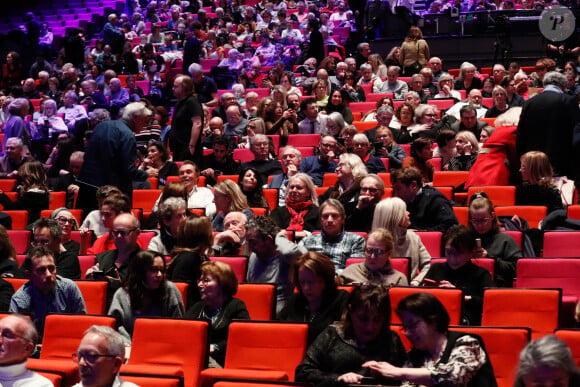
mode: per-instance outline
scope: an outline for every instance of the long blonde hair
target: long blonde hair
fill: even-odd
[[[400,242],[402,237],[406,236],[406,229],[400,225],[405,220],[406,214],[406,203],[401,199],[397,197],[383,199],[376,205],[373,218],[372,227],[372,231],[382,228],[387,230],[392,234],[394,241],[394,246],[397,246]]]
[[[214,186],[214,191],[220,192],[221,194],[228,195],[230,199],[230,205],[227,212],[236,211],[240,211],[250,208],[248,204],[246,196],[242,192],[237,184],[231,180],[225,179],[219,183]]]
[[[521,156],[520,161],[529,172],[530,177],[529,182],[530,184],[537,185],[544,189],[549,189],[555,186],[553,178],[553,170],[549,160],[546,154],[540,151],[530,151]]]

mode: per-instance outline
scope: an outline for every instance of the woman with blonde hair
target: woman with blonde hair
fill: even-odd
[[[409,213],[406,208],[405,202],[401,198],[394,197],[385,199],[378,203],[375,208],[372,226],[372,231],[382,228],[388,230],[391,234],[393,238],[393,246],[392,257],[409,257],[411,265],[411,273],[410,284],[413,286],[418,286],[430,268],[431,257],[418,235],[413,231],[408,229],[410,224]]]
[[[368,63],[370,63],[372,67],[373,71],[373,72],[377,77],[382,78],[386,78],[387,76],[387,67],[384,62],[380,55],[376,53],[369,55],[368,59]]]
[[[326,80],[322,79],[317,79],[312,85],[313,94],[316,100],[316,104],[320,109],[324,109],[327,106],[329,97],[328,92],[328,84]]]
[[[404,70],[404,76],[410,76],[419,72],[421,68],[426,67],[430,57],[430,53],[428,43],[423,39],[423,35],[419,27],[413,26],[409,29],[405,39],[401,46],[399,61]]]
[[[449,171],[469,171],[477,159],[479,151],[479,143],[474,134],[470,131],[461,131],[455,136],[457,156],[452,157],[449,161],[448,168]]]
[[[394,46],[389,52],[386,57],[385,60],[385,64],[387,67],[390,66],[399,66],[401,65],[400,60],[400,47],[398,46]]]
[[[451,98],[458,100],[461,100],[461,95],[458,91],[454,90],[453,77],[447,73],[443,73],[439,78],[437,83],[437,87],[439,92],[433,98],[442,98],[446,99]]]
[[[454,86],[456,90],[465,90],[467,95],[473,89],[481,89],[483,85],[482,81],[477,75],[476,77],[477,70],[476,66],[469,62],[463,62],[460,67],[460,71],[459,78],[455,80]]]
[[[241,212],[245,214],[248,219],[253,218],[253,213],[248,204],[246,197],[236,183],[227,179],[220,182],[214,186],[214,202],[216,206],[217,213],[212,222],[212,226],[214,230],[219,232],[224,231],[224,219],[229,212]]]
[[[323,194],[319,198],[319,202],[322,203],[327,199],[331,198],[339,200],[343,205],[357,200],[360,189],[360,182],[368,173],[366,168],[359,156],[349,153],[344,153],[339,156],[339,162],[336,169],[338,180],[335,185],[331,187]]]
[[[547,206],[549,213],[553,211],[563,209],[561,194],[554,179],[553,170],[547,155],[539,151],[530,151],[521,156],[520,161],[520,171],[522,178],[522,184],[516,187],[516,205],[538,205]]]

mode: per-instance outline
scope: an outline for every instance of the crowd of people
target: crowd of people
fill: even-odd
[[[0,276],[31,279],[17,291],[0,278],[0,304],[4,311],[28,314],[41,339],[48,312],[87,313],[76,279],[107,280],[107,313],[116,319],[118,333],[96,329],[88,331],[76,356],[79,366],[95,362],[81,347],[89,338],[130,345],[136,318],[143,316],[202,319],[210,321],[210,366],[223,367],[230,321],[252,318],[243,301],[235,298],[239,280],[231,267],[210,257],[249,257],[245,282],[275,284],[276,319],[309,323],[308,352],[296,371],[296,379],[321,385],[374,382],[410,385],[495,385],[493,367],[479,337],[448,331],[449,315],[437,299],[423,292],[406,298],[395,308],[413,348],[406,354],[398,335],[390,330],[390,305],[385,288],[396,286],[462,288],[465,299],[461,324],[480,325],[485,287],[513,287],[517,261],[525,253],[505,232],[506,223],[522,225],[523,219],[497,217],[492,201],[483,192],[467,199],[469,227],[459,225],[451,201],[433,186],[434,171],[470,171],[462,190],[475,185],[516,185],[516,205],[546,205],[550,214],[561,214],[572,201],[575,182],[580,181],[579,47],[570,42],[549,52],[557,58],[540,58],[527,75],[517,62],[495,65],[487,75],[465,61],[454,76],[444,70],[443,60],[432,55],[419,27],[411,27],[401,45],[383,57],[366,42],[372,30],[365,17],[371,9],[329,0],[325,4],[261,1],[250,7],[223,1],[212,5],[210,14],[197,2],[178,4],[174,1],[129,3],[132,14],[110,14],[96,45],[86,47],[81,32],[71,30],[53,63],[50,50],[39,50],[35,64],[25,69],[17,52],[10,52],[2,69],[0,105],[4,155],[0,159],[0,177],[16,179],[16,201],[0,190],[0,204],[7,210],[26,209],[33,242],[21,267],[6,231],[13,224],[9,216],[0,212]],[[153,183],[162,190],[150,214],[132,212],[132,190],[152,188]],[[431,264],[431,255],[416,231],[441,231],[444,235],[441,253],[447,262]],[[525,349],[518,379],[521,386],[533,386],[538,361]],[[49,206],[51,191],[67,191],[67,208],[56,209],[48,219],[40,216]],[[375,108],[363,115],[348,106],[381,92]],[[470,261],[474,257],[495,257],[495,277]],[[409,274],[394,269],[390,257],[409,257]],[[81,274],[78,255],[95,254],[94,266]],[[575,379],[579,371],[565,362],[548,365]],[[316,146],[303,147],[292,138],[303,133],[316,136]],[[110,382],[115,380],[123,354],[111,353]],[[252,159],[241,164],[232,157],[235,149],[248,151]],[[265,188],[276,189],[275,206],[265,200]],[[389,171],[393,197],[386,197],[384,173]],[[203,59],[218,59],[211,72],[200,64]],[[355,125],[362,120],[374,124],[361,134]],[[188,283],[185,299],[174,282]],[[38,339],[10,334],[27,345]],[[529,346],[559,345],[546,338]],[[336,285],[356,285],[350,294]],[[431,100],[448,102],[447,109],[439,108]],[[81,242],[73,241],[72,231],[80,231]],[[151,241],[141,232],[154,230]],[[491,98],[494,106],[485,106],[483,98]],[[325,185],[330,173],[337,179]],[[79,220],[72,209],[83,210]]]

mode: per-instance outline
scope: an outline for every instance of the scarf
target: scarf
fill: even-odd
[[[288,210],[291,217],[289,225],[286,230],[299,231],[303,231],[304,223],[304,217],[309,210],[313,204],[311,200],[299,202],[295,202],[288,198],[286,202],[286,206]]]

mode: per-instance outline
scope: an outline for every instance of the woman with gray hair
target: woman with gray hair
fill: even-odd
[[[29,101],[25,98],[15,98],[8,106],[9,117],[4,124],[3,128],[4,136],[4,149],[6,149],[7,141],[10,138],[15,137],[20,138],[26,147],[29,147],[31,138],[30,133],[30,129],[24,119],[28,114],[29,110]]]
[[[38,136],[42,139],[51,139],[55,135],[62,133],[67,133],[68,129],[63,119],[56,114],[58,109],[57,104],[54,100],[50,99],[44,101],[44,108],[42,113],[37,122]]]
[[[460,73],[459,78],[455,80],[455,84],[454,85],[456,90],[466,90],[467,95],[473,89],[481,89],[483,85],[482,81],[477,75],[476,77],[477,70],[476,66],[469,62],[463,62],[460,67]]]
[[[356,203],[360,192],[360,182],[368,173],[366,168],[360,157],[354,154],[348,153],[344,153],[339,156],[339,162],[336,168],[336,172],[339,180],[323,194],[319,198],[319,202],[322,203],[330,198],[336,199],[344,205],[348,203]]]
[[[435,99],[442,98],[452,98],[457,100],[461,100],[461,95],[458,91],[454,90],[453,77],[447,73],[443,73],[439,78],[437,85],[439,93],[434,96]]]
[[[571,387],[580,385],[580,371],[575,363],[570,349],[564,341],[560,340],[555,335],[547,335],[528,344],[520,354],[520,362],[518,368],[514,387],[527,387],[548,386]]]

